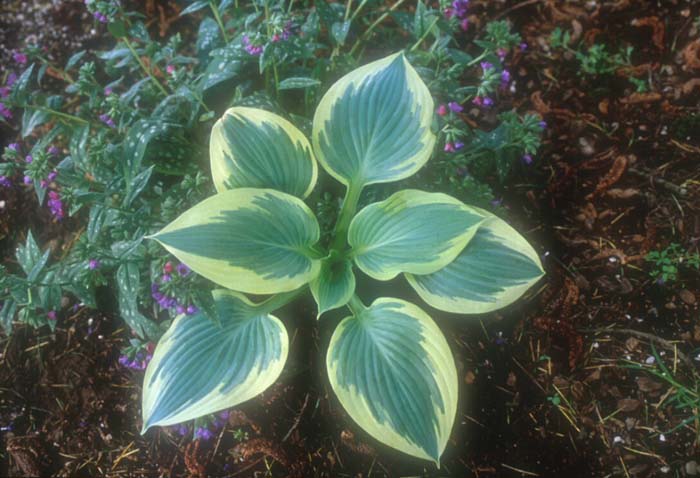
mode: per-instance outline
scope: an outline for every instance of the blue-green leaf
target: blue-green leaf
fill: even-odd
[[[211,132],[210,151],[212,174],[217,191],[243,187],[270,188],[303,198],[309,195],[315,185],[317,177],[317,167],[310,144],[302,132],[291,123],[280,116],[261,109],[245,107],[235,107],[228,110],[215,124]]]
[[[208,320],[202,313],[192,316],[180,315],[159,341],[145,375],[142,401],[143,433],[152,426],[166,426],[189,420],[235,406],[259,394],[272,384],[281,373],[288,354],[288,336],[284,325],[265,308],[266,303],[254,304],[240,294],[228,291],[216,290],[214,296],[220,324]]]
[[[338,326],[331,339],[326,360],[331,385],[346,411],[362,428],[379,441],[408,454],[439,463],[439,458],[446,445],[456,413],[458,393],[456,368],[448,344],[437,326],[427,314],[414,305],[399,299],[381,298],[357,315],[346,318]]]
[[[431,130],[433,115],[433,100],[426,86],[402,54],[395,54],[356,69],[336,82],[322,98],[314,116],[312,139],[315,153],[320,163],[328,173],[345,185],[352,183],[357,187],[366,185],[400,180],[413,174],[427,162],[433,150],[435,136]]]
[[[536,252],[518,232],[501,219],[492,215],[477,231],[474,237],[454,261],[442,269],[434,273],[425,275],[407,275],[408,282],[429,305],[441,310],[463,314],[473,314],[490,312],[504,307],[514,302],[544,275],[540,260]]]
[[[456,199],[442,193],[432,193],[416,190],[401,190],[382,202],[370,204],[357,214],[350,225],[348,236],[355,262],[362,271],[377,280],[389,280],[402,272],[425,274],[437,271],[451,262],[472,238],[485,216],[478,210],[465,205]]]
[[[320,262],[312,248],[320,236],[319,226],[311,210],[299,199],[291,195],[268,189],[239,188],[225,191],[205,200],[184,213],[152,238],[158,241],[179,259],[199,274],[229,289],[258,294],[269,294],[294,290],[316,277],[320,268]]]
[[[319,318],[324,312],[341,307],[348,303],[354,292],[356,283],[352,268],[352,262],[345,260],[336,261],[330,260],[324,260],[318,277],[310,283],[310,289],[318,307],[317,318]]]

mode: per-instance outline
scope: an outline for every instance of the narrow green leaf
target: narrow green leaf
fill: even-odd
[[[288,352],[288,335],[281,321],[267,312],[263,306],[252,303],[244,295],[217,289],[214,294],[220,325],[209,320],[201,314],[179,316],[159,341],[145,375],[142,400],[143,433],[152,426],[166,426],[189,420],[235,406],[252,398],[265,390],[278,378],[285,364]]]
[[[197,0],[191,3],[191,4],[181,11],[180,16],[184,16],[195,12],[205,8],[209,6],[209,0]]]
[[[347,304],[355,291],[355,277],[352,270],[352,263],[346,260],[338,261],[324,260],[318,277],[310,283],[310,289],[318,307],[317,319],[326,311],[339,308]]]
[[[20,245],[17,250],[16,256],[20,266],[27,275],[30,274],[35,265],[41,259],[41,252],[35,240],[31,231],[28,231],[25,245]]]
[[[322,98],[314,116],[312,137],[314,150],[319,161],[329,174],[345,185],[351,182],[357,186],[401,180],[412,175],[427,162],[433,151],[435,136],[431,130],[433,115],[433,100],[426,86],[402,54],[395,54],[356,69],[336,82]]]
[[[343,46],[344,44],[350,29],[351,23],[350,21],[345,21],[343,22],[336,22],[332,24],[331,31],[332,35],[337,45]]]
[[[227,288],[243,292],[259,294],[269,294],[294,290],[314,279],[319,272],[320,262],[311,251],[311,247],[318,241],[320,233],[317,221],[310,209],[299,198],[269,189],[240,188],[226,191],[205,200],[189,210],[152,237],[197,273]]]
[[[0,322],[1,323],[6,335],[9,335],[12,331],[12,322],[16,313],[17,309],[17,303],[12,299],[8,299],[4,301],[2,309],[0,311]]]
[[[389,280],[402,272],[424,274],[437,271],[452,261],[472,238],[484,217],[478,210],[467,206],[456,199],[442,193],[429,193],[417,190],[401,190],[382,202],[370,204],[355,216],[349,228],[348,241],[353,248],[353,256],[358,267],[373,278],[380,280]]]
[[[284,79],[280,82],[278,86],[278,90],[303,89],[317,86],[322,85],[320,81],[316,79],[307,77],[292,77]]]
[[[438,327],[426,313],[414,305],[399,299],[380,298],[356,317],[348,317],[339,324],[331,339],[326,360],[331,386],[348,414],[368,433],[383,443],[410,455],[439,463],[439,458],[447,443],[456,413],[458,390],[456,368],[448,344]]]
[[[69,70],[78,63],[87,52],[86,50],[81,50],[70,56],[66,63],[65,68],[66,71]]]
[[[490,312],[504,307],[514,302],[544,275],[540,260],[536,252],[518,232],[501,219],[492,215],[477,231],[474,237],[454,261],[442,269],[434,273],[425,275],[407,275],[408,282],[426,302],[437,309],[460,314],[474,314]]]
[[[139,312],[137,299],[140,286],[140,275],[137,263],[125,263],[119,266],[116,274],[119,304],[120,314],[134,332],[142,338],[146,339],[158,336],[158,329],[155,323],[148,319]]]
[[[48,261],[51,251],[47,248],[43,255],[38,259],[27,276],[27,280],[31,282],[38,278],[45,266]]]
[[[210,152],[212,175],[217,191],[243,187],[270,188],[303,198],[307,197],[314,188],[317,177],[317,167],[310,144],[301,131],[284,118],[264,110],[245,107],[236,107],[229,109],[216,123],[211,132]]]
[[[123,204],[124,207],[129,207],[134,200],[144,189],[148,183],[153,172],[154,166],[150,166],[150,167],[142,171],[127,184],[127,189]]]

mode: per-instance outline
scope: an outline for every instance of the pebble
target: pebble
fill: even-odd
[[[698,465],[696,461],[694,460],[690,460],[692,461],[688,461],[685,465],[685,471],[687,475],[692,476],[697,476],[698,474]]]

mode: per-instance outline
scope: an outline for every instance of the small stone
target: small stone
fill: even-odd
[[[694,305],[696,302],[696,298],[694,294],[690,291],[686,289],[683,289],[679,291],[679,295],[680,297],[683,301],[684,302],[689,305]]]
[[[692,476],[697,476],[698,474],[698,465],[696,461],[695,460],[691,460],[685,464],[685,471],[687,475]]]

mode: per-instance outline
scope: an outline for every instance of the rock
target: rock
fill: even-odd
[[[617,408],[624,412],[632,412],[636,410],[641,406],[641,402],[639,400],[630,398],[624,398],[617,401]]]
[[[685,464],[685,471],[687,475],[692,476],[697,476],[698,474],[698,465],[696,461],[695,460],[691,460]]]
[[[683,289],[679,291],[679,295],[682,301],[689,305],[694,305],[696,302],[696,298],[694,294],[690,291],[686,289]]]

